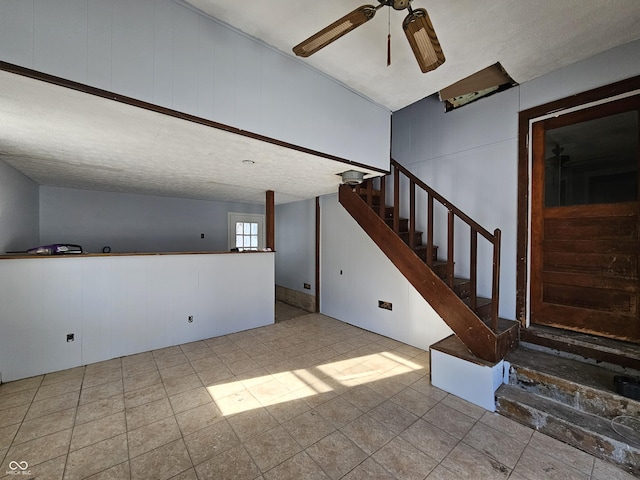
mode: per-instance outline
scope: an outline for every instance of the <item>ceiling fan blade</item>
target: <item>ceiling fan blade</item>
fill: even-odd
[[[372,5],[363,5],[338,20],[302,42],[293,48],[293,52],[298,56],[307,57],[311,55],[369,20],[374,17],[377,8]]]
[[[445,62],[445,57],[426,10],[421,8],[410,11],[409,15],[403,20],[403,28],[420,68],[423,73],[433,70]]]

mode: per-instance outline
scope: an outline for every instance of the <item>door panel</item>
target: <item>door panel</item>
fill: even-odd
[[[533,166],[532,170],[531,285],[531,322],[640,343],[640,319],[638,309],[639,290],[638,285],[639,222],[638,185],[638,100],[600,106],[602,111],[588,111],[561,119],[555,118],[535,123],[532,132]],[[595,138],[595,132],[602,132],[601,138]]]

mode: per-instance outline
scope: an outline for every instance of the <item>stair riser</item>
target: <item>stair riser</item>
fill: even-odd
[[[405,218],[400,218],[399,221],[399,231],[408,231],[408,228],[409,220]],[[392,218],[385,218],[385,221],[389,227],[393,228],[394,223]]]
[[[426,262],[426,258],[427,252],[426,248],[424,248],[416,251],[417,255],[425,262]],[[437,261],[437,256],[438,246],[434,246],[433,249],[433,258],[432,256],[433,261]]]
[[[499,413],[515,420],[559,440],[589,453],[599,458],[616,464],[636,476],[640,475],[640,448],[609,438],[598,433],[580,427],[567,421],[530,406],[509,399],[498,397],[496,405]]]
[[[418,246],[422,245],[422,232],[415,232],[414,237],[414,246]],[[401,231],[400,236],[403,240],[405,243],[409,244],[409,232],[402,232]]]
[[[640,416],[640,402],[616,394],[598,390],[550,375],[527,368],[512,366],[510,377],[510,383],[518,386],[532,393],[541,395],[570,406],[578,410],[590,413],[604,418],[611,419],[622,415],[626,415],[635,417]]]

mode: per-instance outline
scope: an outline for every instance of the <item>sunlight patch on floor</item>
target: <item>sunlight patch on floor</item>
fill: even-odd
[[[340,360],[306,368],[286,371],[208,386],[207,390],[224,416],[229,416],[255,409],[306,398],[316,395],[333,391],[337,388],[361,385],[405,374],[425,368],[424,366],[411,361],[391,352],[380,352],[373,354]]]

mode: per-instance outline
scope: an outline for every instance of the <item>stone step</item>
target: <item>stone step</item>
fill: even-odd
[[[526,390],[516,385],[503,385],[496,391],[496,408],[499,413],[522,423],[550,436],[589,453],[604,460],[615,464],[635,476],[640,476],[640,432],[638,428],[638,417],[615,417],[615,419],[606,419],[589,413],[583,412],[562,403]]]
[[[506,357],[511,366],[510,384],[515,385],[530,393],[544,396],[576,409],[602,417],[609,420],[618,416],[627,415],[640,418],[640,402],[623,396],[616,393],[615,383],[616,371],[555,354],[539,351],[521,346]],[[629,375],[640,374],[640,372],[629,371]]]

